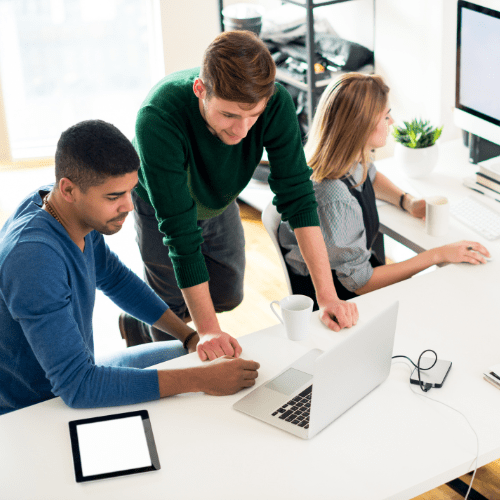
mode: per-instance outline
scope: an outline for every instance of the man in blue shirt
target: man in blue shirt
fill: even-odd
[[[138,181],[139,158],[128,139],[113,126],[98,119],[79,123],[65,131],[58,142],[55,161],[56,181],[54,185],[42,187],[22,201],[0,232],[0,415],[59,395],[69,406],[78,408],[120,405],[138,403],[185,392],[204,392],[217,395],[230,394],[254,384],[259,363],[226,356],[201,366],[180,370],[142,369],[197,349],[198,334],[180,320],[146,284],[126,267],[106,245],[102,234],[110,235],[119,231],[128,213],[133,210],[131,194]],[[102,366],[95,363],[92,318],[96,288],[100,289],[127,313],[176,337],[180,342],[162,342],[130,348]]]

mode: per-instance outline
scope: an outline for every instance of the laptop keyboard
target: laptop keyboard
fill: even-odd
[[[272,413],[272,416],[274,416],[289,422],[303,428],[308,429],[309,427],[310,408],[312,392],[312,385]]]

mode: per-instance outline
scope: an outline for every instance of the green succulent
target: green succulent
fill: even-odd
[[[414,119],[410,122],[403,121],[404,126],[402,127],[394,126],[393,135],[396,141],[409,148],[425,148],[434,145],[440,136],[442,132],[443,127],[437,128],[432,126],[428,120]]]

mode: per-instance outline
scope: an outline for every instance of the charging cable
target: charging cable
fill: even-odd
[[[419,357],[416,365],[409,357],[401,355],[397,355],[392,357],[392,359],[399,358],[404,358],[410,361],[417,370],[420,389],[424,392],[428,392],[433,386],[429,383],[423,383],[421,379],[421,371],[429,370],[434,367],[438,360],[438,357],[436,352],[430,349],[427,349],[422,352]],[[435,355],[435,359],[433,364],[427,368],[422,368],[420,365],[422,357],[426,352],[430,352]]]
[[[411,392],[417,396],[425,398],[436,403],[438,403],[454,411],[463,417],[474,434],[476,438],[476,457],[471,463],[470,468],[475,463],[475,467],[467,493],[464,500],[467,500],[473,484],[478,466],[479,448],[479,439],[476,432],[465,415],[458,410],[447,404],[416,391],[412,387],[411,382],[409,385]],[[424,370],[432,368],[437,361],[437,355],[434,351],[426,350],[420,355],[418,365],[414,364],[411,359],[405,356],[395,356],[392,358],[406,358],[416,367],[420,370]],[[424,353],[429,351],[436,354],[436,360],[432,366],[428,368],[419,368],[420,360]],[[421,390],[426,393],[430,388],[430,387],[426,389],[421,386],[431,386],[431,384],[423,384],[420,379],[420,371],[419,374],[419,379]],[[395,363],[402,363],[411,370],[410,366],[402,361],[398,361]]]

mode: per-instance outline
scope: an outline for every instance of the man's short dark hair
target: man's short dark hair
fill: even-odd
[[[206,88],[208,100],[214,96],[218,98],[230,101],[254,105],[263,99],[268,99],[275,93],[275,81],[276,67],[273,59],[267,47],[261,39],[253,33],[248,31],[227,31],[218,35],[205,51],[202,62],[200,76]]]
[[[57,145],[55,157],[55,165],[56,185],[63,178],[68,178],[84,192],[90,187],[102,184],[109,176],[121,176],[138,170],[140,166],[140,161],[137,153],[131,143],[121,131],[113,125],[101,120],[88,120],[77,123],[62,133]]]

